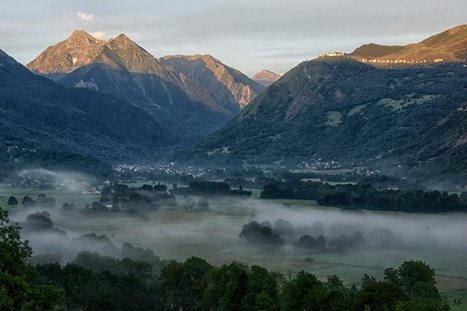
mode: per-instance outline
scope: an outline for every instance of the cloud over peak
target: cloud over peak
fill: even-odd
[[[98,39],[103,40],[107,38],[106,33],[101,31],[97,31],[95,32],[91,32],[90,35]]]
[[[78,13],[77,11],[77,15],[81,20],[88,21],[93,21],[94,19],[94,18],[93,14],[80,11]]]

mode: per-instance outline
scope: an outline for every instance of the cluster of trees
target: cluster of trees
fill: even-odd
[[[450,194],[446,192],[415,190],[378,190],[369,184],[345,185],[332,185],[324,183],[320,183],[296,181],[289,182],[277,182],[266,185],[261,193],[261,198],[266,199],[297,199],[316,200],[320,205],[333,206],[349,209],[364,209],[394,211],[407,212],[438,212],[467,211],[467,203],[461,200],[457,194]]]
[[[52,197],[48,197],[47,195],[43,194],[39,194],[35,199],[29,196],[24,196],[21,201],[21,205],[24,207],[32,207],[51,208],[55,208],[56,204],[56,200]],[[7,204],[11,207],[16,207],[20,204],[19,203],[18,199],[14,196],[9,196]]]
[[[356,231],[350,236],[342,235],[336,238],[328,239],[322,235],[315,237],[308,235],[302,235],[299,239],[295,246],[297,249],[305,251],[321,252],[324,251],[343,251],[353,249],[357,249],[362,248],[367,246],[367,242],[366,240],[360,231]]]
[[[128,187],[127,185],[119,184],[114,184],[104,187],[101,191],[101,197],[99,202],[93,202],[91,208],[96,211],[112,211],[117,212],[122,211],[137,212],[147,210],[154,210],[164,205],[173,207],[176,206],[176,200],[174,196],[167,191],[167,186],[160,184],[152,186],[146,184],[138,188]]]
[[[316,228],[296,228],[291,224],[284,220],[280,219],[272,225],[268,222],[259,223],[256,221],[252,221],[243,226],[240,236],[251,244],[269,248],[276,248],[281,246],[288,242],[292,242],[295,249],[299,251],[312,252],[337,251],[343,251],[362,248],[367,246],[367,242],[362,233],[357,230],[350,234],[345,234],[342,232],[337,233],[339,225],[330,226],[330,230],[331,236],[324,237],[324,228],[317,230],[321,231],[313,236],[311,233],[302,234],[307,231],[316,232]]]
[[[129,259],[115,259],[87,253],[79,255],[75,262],[62,266],[55,264],[32,266],[27,261],[32,252],[28,244],[21,240],[18,226],[9,222],[7,213],[0,209],[0,296],[0,310],[100,310],[291,310],[431,310],[435,311],[449,310],[449,306],[443,301],[436,287],[434,270],[423,262],[409,261],[404,263],[397,269],[385,269],[384,279],[379,281],[367,275],[362,278],[362,285],[360,289],[355,286],[347,288],[337,276],[332,276],[323,282],[310,273],[302,272],[287,279],[280,275],[258,266],[247,266],[236,262],[218,267],[213,266],[202,259],[192,257],[183,262],[170,261],[160,265]]]
[[[37,212],[30,214],[26,217],[26,222],[22,224],[21,225],[23,230],[32,231],[38,231],[51,230],[54,228],[54,224],[50,217],[50,213],[43,211],[45,212]]]
[[[56,208],[56,198],[48,196],[44,194],[38,194],[35,200],[32,196],[24,196],[21,200],[21,206],[26,207],[52,208]],[[14,196],[9,196],[7,203],[10,208],[18,207],[20,204],[19,200]],[[64,210],[74,210],[74,204],[66,202],[61,205]]]
[[[208,211],[210,210],[209,203],[208,199],[205,197],[201,197],[197,200],[192,196],[188,195],[184,195],[184,201],[182,205],[183,208],[188,211],[195,210],[204,211]]]
[[[253,221],[245,225],[244,225],[239,237],[246,239],[249,243],[263,245],[267,246],[276,247],[280,246],[284,244],[284,240],[282,236],[272,227],[267,225],[261,224],[255,221]]]
[[[229,196],[250,197],[252,193],[251,191],[244,190],[241,184],[238,189],[231,189],[230,185],[224,182],[202,181],[193,181],[189,183],[189,188],[179,188],[172,190],[172,193],[178,194],[189,195],[215,196]]]

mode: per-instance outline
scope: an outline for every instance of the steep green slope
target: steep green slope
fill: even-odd
[[[412,142],[395,152],[407,157],[407,162],[424,167],[428,167],[434,172],[438,174],[457,176],[463,176],[465,181],[467,177],[467,107],[465,104],[463,107],[457,109],[443,119],[434,127],[425,133],[418,139]]]
[[[193,158],[260,161],[267,163],[278,159],[297,160],[319,157],[327,159],[337,159],[350,162],[391,156],[393,151],[411,141],[417,140],[421,135],[433,127],[443,118],[467,100],[467,77],[465,67],[458,64],[450,64],[420,68],[392,69],[379,69],[345,58],[321,58],[316,60],[305,62],[296,67],[258,96],[239,116],[198,146]]]

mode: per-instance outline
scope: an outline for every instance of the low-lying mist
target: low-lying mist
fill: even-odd
[[[56,189],[61,189],[72,192],[80,192],[87,191],[96,180],[92,177],[83,173],[68,171],[54,171],[41,168],[34,169],[28,169],[17,172],[17,178],[16,182],[21,183],[25,186],[46,185],[49,187]]]
[[[210,212],[165,209],[134,216],[123,213],[85,213],[78,211],[62,211],[58,209],[48,209],[48,214],[54,226],[35,233],[30,242],[38,253],[48,252],[57,245],[64,249],[70,248],[64,246],[57,239],[64,237],[71,238],[90,233],[105,234],[117,244],[128,242],[151,248],[158,254],[184,254],[189,257],[189,250],[196,246],[205,249],[221,250],[230,246],[247,245],[239,236],[243,226],[250,221],[266,222],[273,224],[279,220],[289,223],[294,227],[295,231],[289,234],[283,234],[285,238],[293,239],[305,234],[314,236],[321,235],[336,237],[343,235],[351,235],[357,231],[367,240],[370,247],[381,248],[407,248],[448,249],[456,251],[467,251],[467,214],[445,214],[431,215],[342,211],[334,208],[286,207],[274,203],[255,200],[235,200],[210,202]],[[20,210],[13,215],[16,221],[24,223],[28,216],[39,210]],[[60,233],[53,243],[47,241],[57,234],[53,230],[64,230],[67,234]],[[186,250],[175,250],[181,247]]]
[[[285,206],[278,202],[252,199],[209,199],[209,211],[187,210],[182,208],[184,197],[177,197],[178,207],[166,207],[133,215],[126,212],[98,212],[81,209],[65,210],[58,208],[17,208],[11,214],[12,219],[23,226],[23,237],[29,240],[34,252],[36,262],[58,261],[64,263],[72,261],[80,251],[96,252],[113,257],[122,257],[121,247],[127,243],[145,249],[149,249],[162,259],[183,260],[190,256],[202,257],[214,264],[222,264],[233,261],[262,265],[270,269],[282,272],[304,270],[323,276],[345,272],[344,278],[354,281],[367,271],[377,275],[386,267],[399,265],[403,260],[416,259],[425,260],[448,275],[467,277],[467,273],[463,264],[467,258],[467,214],[439,214],[435,215],[392,213],[365,211],[343,211],[339,209],[316,206],[289,205]],[[253,221],[274,227],[277,223],[294,228],[291,232],[280,232],[284,242],[280,247],[269,249],[250,243],[240,235],[244,226]],[[366,243],[356,248],[330,248],[323,251],[312,249],[305,252],[297,249],[296,245],[302,235],[309,235],[315,238],[322,234],[329,242],[343,237],[354,237],[357,231]],[[36,228],[31,223],[31,217],[43,228]]]
[[[414,214],[362,211],[347,211],[338,209],[322,207],[316,208],[287,208],[274,204],[255,203],[253,207],[256,212],[256,219],[260,222],[268,222],[272,224],[277,220],[282,219],[290,223],[304,234],[309,234],[314,224],[320,224],[324,229],[323,234],[329,234],[335,237],[342,234],[350,235],[357,231],[361,232],[371,246],[386,247],[390,248],[401,247],[440,249],[449,249],[467,252],[467,215],[461,213],[443,214]],[[384,241],[391,242],[401,241],[399,245],[392,243],[386,246]]]

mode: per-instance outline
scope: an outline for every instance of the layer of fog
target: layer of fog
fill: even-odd
[[[272,252],[250,244],[239,237],[242,227],[250,221],[267,222],[273,223],[280,219],[289,222],[303,234],[317,222],[323,226],[325,234],[341,234],[350,235],[357,231],[361,232],[369,244],[369,249],[389,251],[398,249],[406,251],[413,258],[417,258],[419,250],[425,250],[436,256],[451,252],[467,254],[467,214],[446,214],[430,215],[370,212],[346,212],[332,208],[291,206],[285,207],[278,203],[255,200],[227,200],[215,202],[210,201],[211,212],[207,212],[164,209],[133,216],[123,212],[87,213],[80,211],[63,211],[57,208],[47,210],[54,225],[46,230],[23,230],[25,239],[29,240],[35,254],[40,256],[53,255],[63,263],[72,260],[80,251],[85,250],[111,256],[118,256],[118,249],[125,243],[129,242],[136,246],[153,250],[155,254],[165,259],[184,259],[190,256],[204,257],[216,264],[234,261],[262,264],[270,267],[276,265],[279,269],[296,265],[296,260],[301,254],[296,253],[292,246],[295,236],[282,247]],[[44,209],[19,209],[12,214],[12,218],[24,226],[28,215],[40,212]],[[79,237],[92,233],[108,237],[110,243]],[[353,254],[360,254],[361,250],[352,250],[340,255],[342,260]],[[388,235],[390,242],[385,245]]]
[[[28,169],[20,171],[17,174],[19,181],[25,183],[48,185],[56,189],[60,189],[72,192],[81,192],[88,191],[93,183],[96,181],[91,177],[82,173],[67,171],[53,171],[41,168],[37,168],[35,169]]]
[[[449,249],[467,252],[467,215],[462,213],[440,214],[415,214],[363,211],[343,211],[338,209],[321,207],[317,208],[287,208],[273,204],[255,203],[254,207],[256,214],[256,219],[260,222],[266,221],[272,223],[279,219],[288,220],[295,228],[305,228],[317,223],[322,224],[325,229],[325,234],[331,234],[330,230],[338,228],[334,234],[341,234],[350,235],[357,231],[361,232],[366,239],[373,245],[377,244],[384,234],[392,234],[394,238],[401,241],[400,247],[406,247],[436,249]],[[397,247],[397,245],[386,245],[390,247]]]

